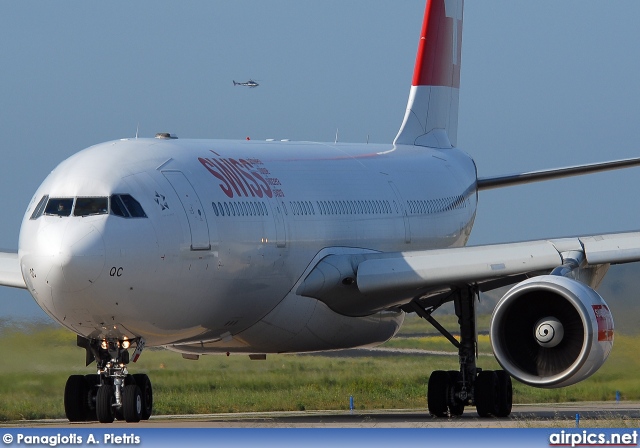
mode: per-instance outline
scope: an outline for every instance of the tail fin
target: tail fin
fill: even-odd
[[[464,0],[427,0],[426,8],[406,114],[400,129],[393,143],[443,148],[456,146],[457,136],[459,93],[462,38],[463,6]]]

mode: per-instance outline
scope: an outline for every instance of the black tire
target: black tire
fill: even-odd
[[[86,419],[88,421],[97,421],[96,408],[96,400],[97,392],[99,388],[100,384],[100,378],[98,374],[88,374],[84,376],[86,381],[88,385],[88,395],[87,397],[88,411]]]
[[[134,384],[124,386],[122,396],[122,411],[125,421],[131,423],[135,423],[140,422],[143,408],[142,403],[142,396],[140,388]]]
[[[493,371],[482,371],[477,376],[474,390],[476,409],[480,417],[487,417],[496,415],[497,411],[497,374]]]
[[[98,389],[96,400],[96,410],[97,418],[100,423],[112,423],[115,418],[115,410],[113,405],[115,402],[115,398],[113,386],[107,384],[103,384]]]
[[[497,393],[496,412],[494,416],[504,418],[510,415],[512,408],[512,398],[513,394],[512,383],[510,375],[503,370],[495,371],[497,378]]]
[[[115,419],[119,421],[125,421],[125,417],[123,411],[123,407],[121,406],[119,407],[115,407],[114,409],[115,415]],[[127,374],[124,379],[122,386],[122,390],[128,385],[135,384],[135,381],[132,374]]]
[[[68,379],[65,386],[64,399],[65,414],[70,422],[78,422],[86,420],[89,412],[88,398],[89,392],[89,386],[84,376],[82,375],[71,375]]]
[[[448,407],[450,416],[456,417],[463,415],[465,404],[459,401],[455,397],[455,393],[459,391],[459,386],[462,379],[462,374],[458,371],[448,371],[448,397],[447,395]]]
[[[434,371],[429,378],[427,396],[428,409],[430,414],[437,417],[447,417],[448,406],[447,402],[448,380],[448,373],[445,371]]]
[[[142,409],[141,420],[148,420],[152,414],[153,404],[153,395],[152,386],[149,377],[145,374],[135,374],[133,375],[136,385],[140,388],[142,399]]]

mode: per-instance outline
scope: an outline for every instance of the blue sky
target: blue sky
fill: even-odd
[[[16,249],[22,215],[33,193],[49,171],[68,156],[95,143],[135,135],[138,124],[140,136],[149,137],[158,132],[173,132],[183,138],[279,139],[332,141],[338,128],[341,142],[391,142],[404,115],[424,7],[424,0],[224,1],[42,2],[1,2],[0,53],[0,127],[2,131],[0,175],[0,248]],[[640,156],[639,26],[640,3],[632,0],[611,2],[548,0],[517,2],[506,0],[468,0],[465,8],[458,144],[475,158],[480,176],[485,176]],[[472,244],[629,230],[640,228],[637,204],[639,168],[481,193]],[[0,317],[44,316],[26,292],[0,289]],[[232,86],[232,80],[243,81],[254,77],[262,84],[256,90]]]

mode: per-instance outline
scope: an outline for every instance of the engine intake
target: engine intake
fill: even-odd
[[[600,368],[612,350],[614,325],[610,310],[600,295],[587,285],[566,277],[547,275],[526,280],[513,287],[498,303],[493,313],[490,332],[493,351],[498,362],[512,376],[522,382],[535,387],[548,388],[564,387],[585,379]]]

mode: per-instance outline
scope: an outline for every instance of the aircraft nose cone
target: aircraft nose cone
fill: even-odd
[[[48,240],[48,245],[51,251],[52,259],[51,268],[47,277],[47,282],[51,288],[64,292],[78,292],[90,287],[98,278],[104,269],[105,261],[105,246],[103,238],[99,230],[91,224],[77,220],[69,222],[64,228],[45,228],[43,237]]]

